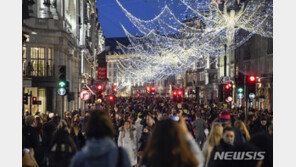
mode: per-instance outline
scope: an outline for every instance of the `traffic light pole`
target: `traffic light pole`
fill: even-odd
[[[62,104],[61,109],[61,119],[63,119],[64,107],[64,97],[65,96],[61,95],[61,106]]]
[[[244,90],[245,104],[245,110],[244,108],[245,112],[245,120],[244,121],[247,126],[247,119],[248,113],[247,115],[248,111],[247,112],[248,108],[247,110],[248,106],[248,99],[247,95],[246,82],[247,78],[246,80],[247,76],[245,74],[244,77],[244,88],[245,92]]]
[[[32,113],[32,91],[30,91],[30,96],[29,94],[30,98],[30,116]]]

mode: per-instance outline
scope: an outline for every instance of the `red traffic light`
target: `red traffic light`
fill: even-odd
[[[173,91],[173,95],[176,96],[177,94],[177,92],[175,91]]]
[[[97,90],[101,91],[103,89],[102,85],[98,85],[97,88]]]
[[[251,82],[255,82],[256,81],[256,77],[252,75],[253,76],[249,76],[249,81]]]
[[[35,97],[32,98],[33,101],[37,101],[37,98]]]
[[[138,92],[137,95],[138,99],[140,96],[140,94]]]
[[[225,89],[227,89],[227,90],[231,88],[233,86],[231,85],[233,84],[229,83],[225,85]]]
[[[155,92],[153,91],[155,91],[155,87],[151,87],[151,91]]]
[[[178,95],[182,95],[182,91],[178,91]]]
[[[113,89],[114,92],[117,92],[117,88],[115,86]]]
[[[115,98],[111,95],[107,98],[111,101],[115,100],[113,99]]]

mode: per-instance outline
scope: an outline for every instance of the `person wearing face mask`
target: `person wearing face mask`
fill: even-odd
[[[235,144],[234,145],[235,133],[232,127],[227,127],[223,129],[223,136],[221,140],[220,139],[220,144],[214,147],[213,151],[212,151],[208,166],[209,167],[223,167],[224,165],[223,161],[228,161],[226,160],[216,160],[214,159],[216,152],[225,152],[230,151],[234,148]]]

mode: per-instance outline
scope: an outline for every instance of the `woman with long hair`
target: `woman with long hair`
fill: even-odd
[[[206,142],[205,142],[204,146],[202,150],[204,157],[206,161],[206,167],[208,166],[208,163],[210,159],[211,153],[214,147],[220,144],[220,141],[223,135],[223,127],[220,123],[216,122],[214,123],[213,123],[209,136]]]
[[[138,141],[136,133],[136,129],[127,119],[124,123],[124,126],[119,128],[118,146],[120,146],[126,149],[132,166],[138,165],[137,164],[137,145]]]
[[[71,159],[76,152],[77,150],[76,146],[74,142],[69,133],[69,129],[67,124],[65,120],[61,120],[58,125],[56,130],[54,133],[53,140],[51,141],[50,150],[51,155],[50,156],[50,166],[54,167],[59,166],[69,166],[71,161]]]
[[[249,141],[251,137],[250,136],[249,132],[243,121],[239,120],[236,120],[234,123],[234,127],[235,127],[239,128],[243,135],[247,142],[248,141]]]
[[[180,117],[180,122],[169,119],[164,119],[158,122],[152,132],[152,134],[149,139],[146,147],[144,151],[143,157],[141,161],[140,166],[144,167],[167,167],[165,166],[174,167],[195,167],[203,165],[203,157],[201,151],[188,130],[184,119]]]

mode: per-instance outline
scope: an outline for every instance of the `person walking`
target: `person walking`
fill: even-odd
[[[199,112],[195,113],[196,119],[193,123],[192,128],[195,129],[195,137],[196,141],[200,147],[201,149],[203,145],[203,144],[206,139],[205,129],[207,129],[207,125],[205,121],[202,118],[201,120],[201,116]]]
[[[205,143],[202,150],[205,160],[206,167],[208,167],[208,164],[210,159],[211,153],[214,147],[220,144],[220,141],[223,135],[223,128],[221,124],[217,122],[216,122],[214,123],[213,123],[209,136],[209,137]]]
[[[239,128],[243,136],[245,141],[249,141],[251,137],[250,136],[249,132],[243,121],[239,120],[236,120],[234,123],[234,127],[238,128],[238,130]]]
[[[185,122],[183,118],[180,118],[180,122],[174,121],[170,119],[164,119],[158,122],[152,132],[152,135],[148,142],[144,152],[143,157],[140,163],[139,167],[198,167],[202,167],[204,159],[201,151],[188,130]]]
[[[58,167],[69,166],[71,159],[77,150],[76,146],[74,142],[69,133],[69,130],[67,124],[65,120],[61,120],[57,127],[56,131],[54,132],[53,141],[52,139],[49,149],[50,147],[50,156],[49,161],[50,167]]]
[[[217,153],[220,153],[230,151],[234,148],[235,133],[234,129],[230,127],[225,127],[223,131],[223,136],[221,140],[220,141],[219,145],[215,146],[212,151],[208,165],[208,167],[224,167],[225,162],[223,162],[228,160],[223,160],[215,159]]]
[[[127,152],[124,148],[118,148],[115,143],[112,139],[115,135],[115,131],[113,127],[112,122],[108,115],[104,112],[96,110],[90,113],[88,121],[86,125],[86,135],[87,139],[86,144],[80,151],[76,153],[71,162],[70,167],[93,167],[97,166],[108,167],[115,167],[119,166],[124,167],[131,167]]]
[[[124,126],[119,129],[118,146],[121,146],[126,149],[132,166],[138,165],[137,164],[137,144],[139,139],[137,138],[136,129],[127,119],[124,123]]]

